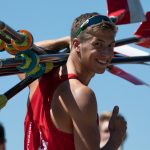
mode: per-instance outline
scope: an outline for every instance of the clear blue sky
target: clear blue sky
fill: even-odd
[[[70,32],[70,27],[73,19],[82,13],[95,11],[106,15],[106,0],[73,0],[75,1],[67,0],[28,0],[24,1],[16,0],[10,1],[6,0],[1,2],[1,7],[0,20],[5,22],[16,30],[23,29],[30,31],[33,35],[35,41],[58,38],[64,36],[68,35]],[[96,75],[91,82],[89,86],[95,91],[97,97],[98,103],[98,107],[99,113],[108,110],[112,110],[114,105],[119,105],[121,113],[126,117],[128,124],[128,138],[125,144],[124,150],[145,150],[150,148],[149,136],[150,132],[150,120],[149,116],[150,112],[150,88],[143,86],[136,86],[128,82],[106,72],[102,75]],[[5,127],[6,131],[7,146],[7,150],[23,150],[24,127],[24,119],[26,111],[26,104],[28,93],[28,89],[26,88],[9,101],[7,105],[0,113],[0,122],[2,122]],[[139,65],[133,65],[118,65],[123,69],[130,73],[131,73],[144,80],[145,82],[150,83],[150,70],[149,66]],[[0,93],[3,93],[14,85],[20,81],[16,76],[8,76],[6,77],[0,77]],[[129,37],[135,32],[139,24],[136,24],[120,26],[117,38],[118,39]],[[141,0],[142,5],[145,12],[150,10],[149,0]],[[10,56],[4,52],[0,54],[0,58],[5,58]],[[145,51],[150,52],[149,49],[139,48]],[[137,47],[133,43],[132,46]]]

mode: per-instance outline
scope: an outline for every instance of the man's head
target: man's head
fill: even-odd
[[[5,137],[4,126],[3,128],[2,124],[0,124],[0,150],[5,150],[5,141],[6,143]]]
[[[108,128],[109,124],[109,121],[111,117],[112,113],[110,112],[105,112],[101,114],[99,118],[99,123],[100,137],[101,141],[100,142],[100,147],[103,147],[107,142],[110,136],[110,133]],[[127,134],[126,134],[122,142],[122,145],[124,143],[127,137]],[[119,117],[120,117],[124,120],[126,119],[120,114],[119,113]],[[120,148],[121,150],[121,147]]]
[[[88,67],[91,71],[92,72],[99,73],[103,73],[106,67],[107,67],[111,60],[113,56],[113,50],[115,43],[115,37],[117,30],[117,28],[113,22],[106,16],[104,16],[94,12],[95,13],[89,13],[83,14],[74,20],[71,31],[71,50],[76,50],[81,61],[80,61],[84,67],[84,68]],[[87,63],[87,62],[91,62],[91,65]]]
[[[98,13],[94,12],[92,13],[86,13],[81,15],[75,19],[72,25],[71,32],[71,39],[75,38],[77,37],[81,39],[87,37],[83,35],[85,34],[83,33],[88,33],[89,31],[89,27],[93,26],[97,27],[97,30],[109,30],[114,32],[115,34],[117,30],[117,27],[115,25],[107,16],[101,15]]]

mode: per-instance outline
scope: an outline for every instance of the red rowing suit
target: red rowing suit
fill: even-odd
[[[59,130],[56,128],[51,119],[50,112],[52,98],[54,93],[56,89],[61,83],[65,81],[73,78],[77,78],[78,77],[74,74],[70,74],[64,75],[60,77],[56,76],[55,69],[52,70],[52,71],[42,76],[41,81],[40,79],[39,85],[35,91],[32,98],[31,102],[29,103],[27,112],[24,124],[25,130],[25,134],[24,149],[27,150],[75,150],[73,134],[69,134]]]

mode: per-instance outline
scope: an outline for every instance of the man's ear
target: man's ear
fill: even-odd
[[[78,39],[76,38],[74,38],[72,42],[72,45],[74,49],[78,52],[80,51],[80,43]]]

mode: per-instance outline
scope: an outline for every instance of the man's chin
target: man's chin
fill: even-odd
[[[103,74],[104,73],[106,69],[102,69],[97,72],[95,73],[99,74]]]

